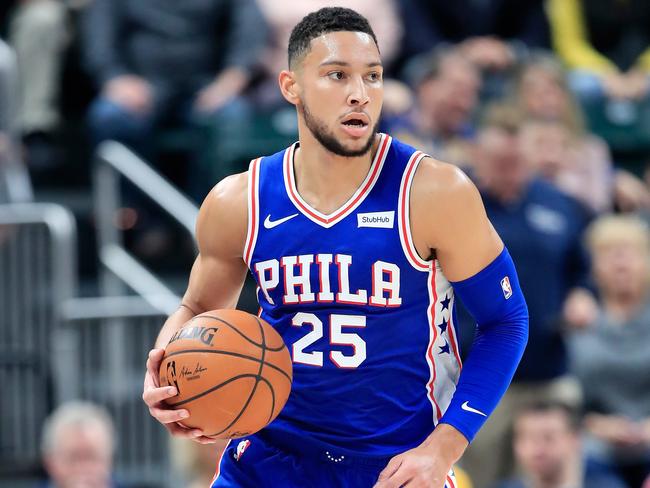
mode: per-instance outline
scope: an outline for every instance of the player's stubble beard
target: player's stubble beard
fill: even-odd
[[[373,127],[367,141],[362,148],[353,150],[345,148],[343,145],[327,127],[324,122],[312,115],[307,106],[303,101],[299,106],[307,127],[320,144],[327,150],[338,156],[347,157],[359,157],[368,153],[372,147],[378,127],[378,123]]]

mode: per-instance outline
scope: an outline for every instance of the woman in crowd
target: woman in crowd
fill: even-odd
[[[587,232],[588,245],[593,255],[593,274],[600,297],[600,309],[594,321],[587,327],[573,333],[570,343],[571,347],[572,368],[583,387],[586,413],[585,425],[590,436],[587,443],[587,450],[590,457],[608,467],[626,481],[631,488],[639,487],[650,472],[650,367],[650,302],[648,298],[650,279],[650,233],[644,221],[634,216],[604,216],[595,221]]]

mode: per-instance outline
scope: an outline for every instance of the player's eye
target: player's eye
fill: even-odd
[[[344,77],[344,73],[341,71],[335,71],[328,73],[328,77],[334,80],[342,80]]]
[[[381,73],[377,72],[370,72],[367,77],[369,81],[374,82],[381,81],[382,79],[382,77]]]

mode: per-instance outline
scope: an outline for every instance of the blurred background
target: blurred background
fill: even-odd
[[[638,0],[350,0],[338,3],[318,0],[3,0],[0,4],[0,446],[0,487],[152,487],[209,486],[219,449],[175,441],[148,415],[141,398],[145,358],[165,317],[178,306],[196,250],[192,235],[198,206],[212,186],[224,176],[246,170],[249,159],[279,151],[297,139],[295,110],[280,97],[276,74],[286,66],[286,47],[291,28],[306,14],[324,6],[345,5],[365,15],[375,29],[386,68],[382,130],[466,171],[479,187],[489,216],[514,257],[530,310],[531,339],[513,385],[460,464],[462,488],[650,487],[650,231],[650,1]],[[470,350],[475,326],[461,309],[456,326],[466,353]],[[256,311],[254,286],[248,281],[239,307]]]

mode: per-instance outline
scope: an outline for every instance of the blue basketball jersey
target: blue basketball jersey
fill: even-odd
[[[293,159],[298,143],[274,155],[252,161],[249,169],[248,230],[243,256],[258,285],[257,294],[263,317],[281,334],[292,356],[294,373],[290,399],[276,420],[264,431],[308,438],[353,453],[390,457],[420,444],[429,435],[449,404],[461,369],[455,321],[453,291],[436,260],[425,261],[415,251],[409,225],[409,198],[412,179],[424,154],[381,133],[378,149],[365,180],[353,196],[337,210],[326,216],[303,201],[296,188]]]

